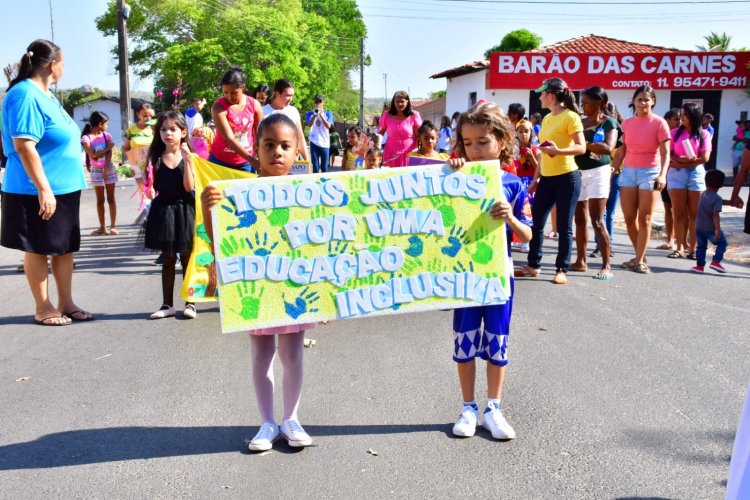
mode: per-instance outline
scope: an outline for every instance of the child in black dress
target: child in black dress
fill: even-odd
[[[195,209],[193,165],[185,118],[180,112],[168,111],[160,115],[155,127],[155,135],[148,154],[149,167],[146,175],[152,177],[153,186],[147,196],[153,200],[146,224],[145,235],[145,246],[150,249],[163,251],[162,282],[163,304],[159,310],[150,315],[151,320],[176,316],[173,300],[176,261],[179,256],[183,272],[183,277],[188,264],[193,243]],[[196,318],[196,310],[193,303],[187,302],[183,311],[183,317],[189,319]]]

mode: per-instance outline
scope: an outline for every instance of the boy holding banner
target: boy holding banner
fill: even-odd
[[[455,310],[453,322],[454,338],[454,351],[453,358],[457,365],[463,400],[463,409],[453,428],[453,434],[462,437],[474,436],[479,420],[479,408],[475,400],[476,358],[487,360],[487,382],[488,400],[483,415],[482,424],[495,439],[506,440],[515,438],[515,431],[502,414],[500,401],[507,362],[507,344],[512,308],[513,282],[511,277],[511,294],[506,303],[495,305],[487,305]],[[460,168],[467,161],[500,160],[501,166],[512,162],[515,133],[513,126],[500,108],[495,103],[483,103],[473,107],[460,116],[457,128],[457,141],[456,148],[461,157],[449,161],[454,168]],[[508,256],[511,255],[510,241],[513,233],[524,243],[531,239],[531,212],[526,191],[520,178],[503,171],[501,179],[505,198],[492,206],[490,214],[495,219],[503,219],[507,230]]]

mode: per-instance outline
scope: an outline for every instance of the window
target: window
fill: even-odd
[[[470,92],[469,95],[469,107],[471,107],[475,105],[477,101],[477,92]]]

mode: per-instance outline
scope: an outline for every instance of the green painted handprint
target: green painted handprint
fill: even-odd
[[[268,220],[271,226],[278,227],[283,226],[289,222],[290,216],[290,208],[278,208],[271,211],[267,215]]]
[[[239,315],[245,320],[249,320],[258,319],[260,308],[260,303],[266,287],[256,287],[256,283],[254,280],[248,288],[248,282],[243,282],[237,285],[236,288],[237,292],[241,299],[241,303],[242,307],[240,311],[235,310],[231,311]]]
[[[220,250],[222,254],[226,257],[237,255],[241,250],[246,248],[244,240],[238,240],[232,235],[227,236],[223,238],[220,244]]]
[[[367,180],[362,176],[356,173],[354,173],[348,176],[349,190],[351,197],[347,206],[351,213],[355,215],[363,215],[368,208],[368,205],[363,204],[360,198],[367,190]]]
[[[432,204],[434,208],[441,212],[444,227],[452,227],[456,221],[456,215],[455,210],[452,206],[447,204],[448,197],[444,195],[434,196],[428,198],[429,202]]]

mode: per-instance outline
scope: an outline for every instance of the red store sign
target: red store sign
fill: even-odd
[[[536,89],[547,78],[562,77],[572,89],[582,89],[596,84],[607,90],[632,89],[647,84],[657,89],[689,89],[693,90],[716,89],[745,89],[748,83],[750,52],[708,52],[615,54],[611,53],[504,53],[496,52],[491,54],[488,89]]]

